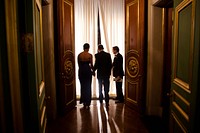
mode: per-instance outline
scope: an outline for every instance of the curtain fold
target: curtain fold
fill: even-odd
[[[90,44],[90,50],[89,52],[93,55],[97,52],[98,34],[98,21],[97,23],[98,15],[98,0],[74,0],[75,21],[75,57],[76,57],[75,61],[77,62],[77,57],[79,53],[83,51],[83,44],[87,42],[88,43]],[[80,97],[80,83],[78,79],[78,65],[76,62],[76,93],[77,97]],[[96,77],[93,77],[92,88],[92,96],[94,97],[98,96],[97,86]],[[94,55],[93,58],[94,60]]]
[[[125,1],[123,0],[99,0],[99,12],[100,24],[101,42],[107,52],[111,53],[111,56],[113,60],[114,56],[112,53],[112,47],[114,46],[118,46],[120,50],[119,52],[124,56],[125,40],[125,8],[124,10],[125,5]],[[115,82],[113,82],[113,78],[111,75],[110,84],[110,95],[115,95],[116,93],[115,86]],[[125,59],[123,63],[125,64]]]
[[[96,54],[97,50],[98,42],[98,9],[99,11],[100,30],[101,36],[101,42],[104,47],[105,51],[110,53],[113,60],[114,57],[112,53],[112,47],[114,46],[118,46],[122,55],[124,55],[125,29],[125,23],[124,0],[74,0],[75,4],[74,3],[75,21],[75,52],[76,62],[77,62],[77,58],[78,54],[83,51],[83,44],[87,42],[88,43],[90,44],[90,50],[89,52],[93,55],[93,59],[95,59],[94,54]],[[92,97],[98,97],[98,83],[96,77],[93,77],[92,86]],[[78,78],[78,67],[77,63],[76,64],[76,94],[78,98],[80,95],[80,84]],[[110,82],[110,94],[111,96],[116,94],[115,85],[113,81],[113,77],[111,75]]]

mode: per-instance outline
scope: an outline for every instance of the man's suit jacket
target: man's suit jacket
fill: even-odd
[[[105,78],[110,77],[111,73],[112,65],[111,55],[109,53],[102,51],[100,52],[96,54],[95,53],[95,57],[96,61],[95,59],[94,71],[97,70],[97,78]]]
[[[123,66],[123,58],[121,54],[119,52],[115,57],[113,63],[113,76],[116,77],[120,76],[122,79],[124,75]]]

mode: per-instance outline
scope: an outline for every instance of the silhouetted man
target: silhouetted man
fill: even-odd
[[[114,46],[113,49],[113,53],[115,56],[113,63],[113,76],[116,78],[114,79],[116,83],[116,90],[117,96],[115,100],[117,100],[116,103],[120,103],[124,102],[124,97],[122,91],[122,85],[124,73],[123,68],[123,58],[121,54],[119,52],[119,48],[116,46]]]
[[[95,54],[95,58],[94,71],[97,70],[97,77],[99,85],[99,99],[101,104],[103,101],[102,86],[104,86],[104,91],[106,106],[109,106],[109,96],[108,92],[109,94],[110,79],[112,64],[111,55],[108,53],[103,51],[103,45],[98,45],[98,52],[99,53]]]

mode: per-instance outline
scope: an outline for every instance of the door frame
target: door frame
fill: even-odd
[[[161,102],[163,109],[162,116],[165,128],[168,129],[169,127],[170,108],[170,100],[171,94],[170,96],[171,80],[171,68],[172,62],[171,64],[172,44],[172,29],[173,23],[172,16],[173,8],[171,7],[167,7],[169,8],[163,8],[162,11],[162,25],[163,23],[162,30],[162,43],[164,48],[163,61],[163,74],[162,83],[161,98]]]
[[[17,13],[17,5],[16,0],[5,0],[5,14],[6,28],[6,32],[7,52],[8,65],[9,79],[10,88],[11,102],[12,110],[13,124],[14,132],[19,132],[23,133],[24,132],[23,128],[23,120],[21,95],[20,77],[19,68],[20,70],[19,59],[19,47],[18,32]]]

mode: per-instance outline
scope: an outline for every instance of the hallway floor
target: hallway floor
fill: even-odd
[[[85,109],[82,104],[77,103],[77,105],[75,109],[74,109],[63,117],[61,117],[56,120],[47,124],[47,133],[147,133],[154,132],[146,126],[148,122],[140,117],[139,114],[122,103],[115,104],[115,100],[110,100],[110,105],[107,109],[104,104],[100,104],[98,100],[93,100],[89,109]],[[159,126],[159,125],[155,126],[158,130]]]

